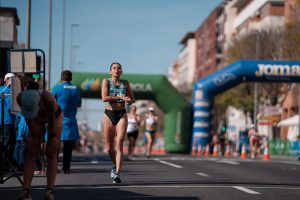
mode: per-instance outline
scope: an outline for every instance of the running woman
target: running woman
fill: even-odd
[[[113,163],[113,167],[110,174],[112,179],[113,179],[113,183],[121,183],[120,174],[121,169],[122,165],[123,155],[123,144],[126,132],[128,121],[126,112],[125,108],[125,104],[131,104],[135,102],[133,94],[128,81],[126,80],[121,80],[120,78],[122,74],[122,67],[120,63],[115,62],[111,64],[110,69],[111,78],[103,79],[102,84],[102,89],[101,93],[103,102],[107,102],[104,113],[103,121],[104,145],[105,149],[108,153],[110,158]]]
[[[138,114],[136,112],[136,106],[131,104],[130,111],[127,115],[128,119],[127,133],[127,137],[129,141],[128,148],[128,160],[132,160],[133,155],[136,142],[136,141],[138,137],[139,131],[138,127],[140,124],[140,118]]]
[[[155,136],[157,131],[158,120],[158,116],[155,114],[153,106],[148,108],[148,112],[145,116],[144,125],[145,123],[146,128],[145,133],[146,151],[146,157],[150,158],[154,141],[155,140]]]

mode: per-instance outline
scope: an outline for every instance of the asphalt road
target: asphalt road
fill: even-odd
[[[121,175],[122,183],[117,185],[112,183],[110,176],[111,163],[107,157],[103,155],[75,155],[72,163],[71,174],[58,174],[56,182],[55,195],[55,200],[94,200],[119,199],[124,200],[135,199],[163,199],[212,200],[246,200],[250,199],[275,200],[300,200],[300,162],[295,159],[273,159],[269,161],[229,158],[231,159],[203,157],[193,157],[189,155],[172,155],[156,156],[149,159],[142,156],[137,156],[131,161],[125,161]],[[0,200],[18,199],[17,198],[21,190],[21,186],[17,178],[12,177],[0,185]],[[40,200],[43,196],[46,180],[45,176],[35,176],[32,185],[32,196],[34,200]]]

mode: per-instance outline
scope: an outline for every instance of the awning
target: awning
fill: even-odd
[[[283,120],[278,123],[277,126],[294,126],[299,125],[299,115],[294,115],[294,116]]]

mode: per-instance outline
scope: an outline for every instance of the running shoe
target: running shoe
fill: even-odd
[[[54,200],[53,191],[52,189],[46,189],[45,195],[44,196],[44,200]]]
[[[111,178],[113,179],[116,175],[116,167],[115,164],[112,168],[110,175]]]
[[[120,179],[119,175],[116,174],[113,179],[113,183],[116,184],[121,183],[121,179]]]
[[[128,155],[128,161],[130,161],[134,158],[133,157],[132,155]]]
[[[19,200],[32,200],[31,196],[30,195],[30,190],[28,189],[23,189],[21,194],[18,199]]]

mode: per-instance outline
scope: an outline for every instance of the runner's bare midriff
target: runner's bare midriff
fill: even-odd
[[[121,103],[111,103],[108,105],[107,105],[105,109],[110,110],[120,110],[125,109],[125,103],[123,102]]]

